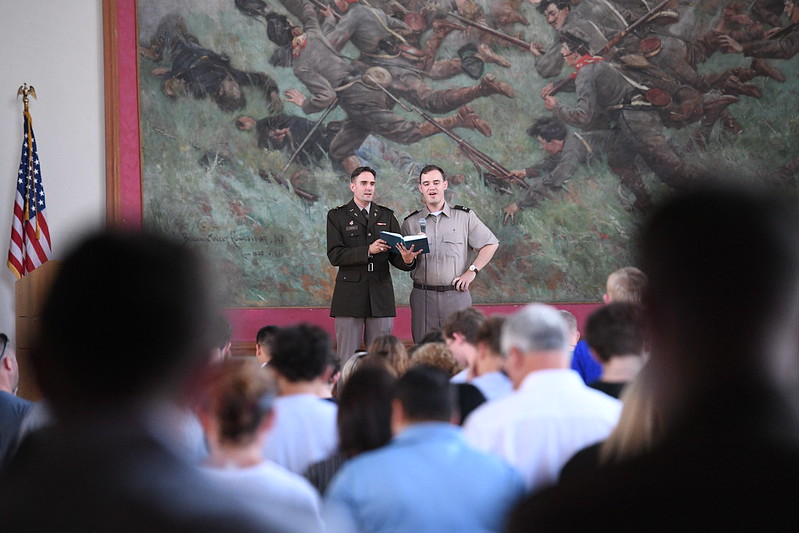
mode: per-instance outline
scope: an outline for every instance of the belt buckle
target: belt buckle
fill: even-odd
[[[369,272],[373,272],[374,270],[374,263],[370,263],[372,262],[368,263],[367,270]]]

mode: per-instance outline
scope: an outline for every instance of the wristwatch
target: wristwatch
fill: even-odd
[[[475,273],[476,276],[479,272],[479,269],[473,264],[468,267],[468,270]]]

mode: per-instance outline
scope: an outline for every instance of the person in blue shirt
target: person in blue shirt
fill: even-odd
[[[453,531],[490,532],[503,531],[508,510],[523,496],[524,486],[520,475],[500,459],[471,448],[462,437],[460,428],[451,423],[454,412],[454,397],[448,375],[440,369],[421,365],[411,368],[398,382],[393,403],[392,423],[395,435],[394,440],[382,448],[361,454],[347,462],[332,481],[325,498],[324,515],[330,533],[361,531],[376,533],[391,531],[412,531],[416,533]]]
[[[604,305],[613,302],[628,302],[640,304],[644,290],[647,284],[647,276],[639,269],[628,265],[613,272],[608,277],[606,283],[606,291],[603,295]],[[600,364],[590,353],[588,345],[584,340],[580,340],[575,347],[571,364],[571,368],[579,373],[586,384],[590,384],[599,379],[602,373],[602,368]]]

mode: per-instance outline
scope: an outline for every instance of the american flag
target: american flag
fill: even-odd
[[[35,138],[33,132],[30,114],[24,111],[24,139],[22,145],[21,160],[17,177],[17,187],[8,257],[8,266],[18,279],[45,263],[51,255],[51,245],[49,229],[46,219],[46,211],[45,196]]]

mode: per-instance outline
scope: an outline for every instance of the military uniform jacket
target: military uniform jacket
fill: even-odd
[[[327,221],[327,254],[331,264],[339,267],[331,304],[330,316],[353,317],[392,317],[396,315],[393,286],[389,269],[389,262],[401,270],[410,271],[414,265],[406,265],[399,253],[383,252],[370,257],[368,251],[369,245],[379,238],[380,231],[400,232],[400,226],[391,209],[372,203],[370,207],[369,220],[364,220],[361,210],[351,199],[348,204],[329,210]]]

